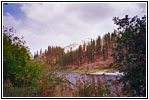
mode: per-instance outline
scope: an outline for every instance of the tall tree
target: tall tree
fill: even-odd
[[[103,55],[103,60],[106,60],[108,56],[108,51],[109,47],[108,40],[108,34],[105,34],[103,38],[103,47],[102,51]]]
[[[119,26],[118,31],[119,31],[119,35],[117,37],[117,42],[114,54],[113,55],[115,62],[116,66],[115,66],[119,71],[124,73],[124,76],[122,76],[121,80],[124,84],[124,85],[123,89],[128,91],[130,97],[131,96],[146,96],[146,18],[145,16],[141,19],[136,16],[132,18],[129,18],[127,14],[125,17],[126,18],[119,19],[118,17],[114,17],[113,21],[114,19],[115,24]]]
[[[79,47],[79,50],[78,54],[79,52],[78,56],[79,60],[79,64],[82,64],[82,56],[83,52],[81,44]]]
[[[111,35],[111,48],[113,48],[115,46],[116,42],[116,38],[117,34],[116,36],[116,30],[114,30],[114,31]]]
[[[101,52],[101,37],[99,35],[96,41],[96,50],[98,56]]]

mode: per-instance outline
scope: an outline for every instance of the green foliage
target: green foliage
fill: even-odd
[[[146,94],[146,17],[142,17],[142,19],[137,18],[137,16],[136,16],[132,18],[128,18],[127,14],[125,17],[126,18],[120,19],[116,17],[113,19],[116,25],[119,25],[118,32],[119,30],[119,33],[117,37],[117,42],[116,47],[115,47],[113,56],[116,64],[116,66],[115,66],[119,71],[124,73],[124,75],[121,79],[123,82],[125,86],[124,85],[124,90],[128,90],[130,96],[145,96]]]
[[[34,85],[34,84],[36,81],[37,80],[41,78],[45,73],[45,69],[46,69],[44,65],[43,65],[39,62],[40,63],[32,61],[28,61],[26,65],[26,67],[22,68],[23,69],[19,71],[21,72],[16,73],[16,79],[18,83],[18,81],[22,81],[25,83],[22,83],[26,86],[27,85],[31,86],[29,85]]]
[[[24,44],[25,44],[25,41],[24,41],[18,37],[13,35],[13,28],[12,28],[8,30],[7,28],[3,27],[4,31],[3,38],[3,70],[4,80],[7,80],[9,78],[12,82],[16,84],[20,84],[20,82],[15,82],[16,74],[20,72],[26,65],[27,61],[31,60],[30,59],[30,55],[28,49]]]
[[[23,39],[13,35],[13,28],[9,29],[9,30],[5,27],[3,27],[4,31],[3,36],[3,75],[4,81],[8,80],[9,79],[12,83],[15,86],[30,85],[34,83],[34,81],[40,77],[44,71],[44,67],[40,63],[34,62],[30,60],[30,53],[28,47],[25,46],[25,41],[23,41]]]

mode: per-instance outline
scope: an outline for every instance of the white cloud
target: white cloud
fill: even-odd
[[[113,3],[111,5],[116,8],[115,9],[116,13],[114,14],[116,14],[115,17],[117,15],[119,17],[124,17],[126,14],[130,16],[131,17],[136,16],[134,15],[138,15],[140,17],[144,16],[142,15],[144,14],[140,12],[142,12],[144,8],[140,8],[139,5],[142,3]]]
[[[16,28],[21,24],[21,20],[16,20],[11,14],[7,12],[5,16],[3,18],[3,25],[6,25],[8,27],[12,27]]]
[[[17,31],[18,36],[24,36],[25,40],[26,40],[27,44],[31,50],[32,54],[38,50],[40,50],[40,48],[45,49],[49,46],[47,45],[61,46],[63,47],[69,45],[69,44],[77,42],[86,38],[92,38],[96,39],[98,35],[99,35],[103,36],[105,33],[112,32],[116,26],[112,20],[113,17],[123,17],[127,14],[131,16],[133,16],[137,15],[142,16],[141,12],[143,8],[141,4],[141,8],[138,4],[132,4],[108,3],[110,4],[96,3],[65,3],[27,3],[22,5],[20,9],[24,13],[25,19],[21,20],[16,20],[13,16],[8,13],[3,17],[4,19],[4,25],[8,26],[15,26]]]

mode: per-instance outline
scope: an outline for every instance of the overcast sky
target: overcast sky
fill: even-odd
[[[29,47],[32,54],[38,50],[42,49],[43,50],[47,49],[48,45],[55,46],[59,46],[64,47],[72,43],[74,43],[83,40],[87,38],[91,38],[96,39],[100,34],[101,38],[105,33],[112,32],[113,32],[113,30],[117,28],[117,27],[112,20],[113,17],[118,17],[123,18],[125,15],[129,15],[131,17],[137,15],[141,17],[146,14],[146,4],[144,3],[96,3],[98,2],[92,3],[62,3],[58,2],[60,3],[8,3],[8,5],[3,5],[3,25],[10,28],[10,27],[14,27],[16,31],[16,35],[20,36],[19,37],[23,36],[27,43],[25,44]]]

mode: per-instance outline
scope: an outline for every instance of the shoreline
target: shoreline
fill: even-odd
[[[98,71],[94,73],[90,73],[86,72],[88,73],[84,73],[72,72],[59,72],[62,73],[69,73],[80,74],[84,74],[97,75],[110,75],[114,76],[112,75],[117,76],[123,76],[123,73],[115,72],[111,73],[113,72],[100,71]]]

